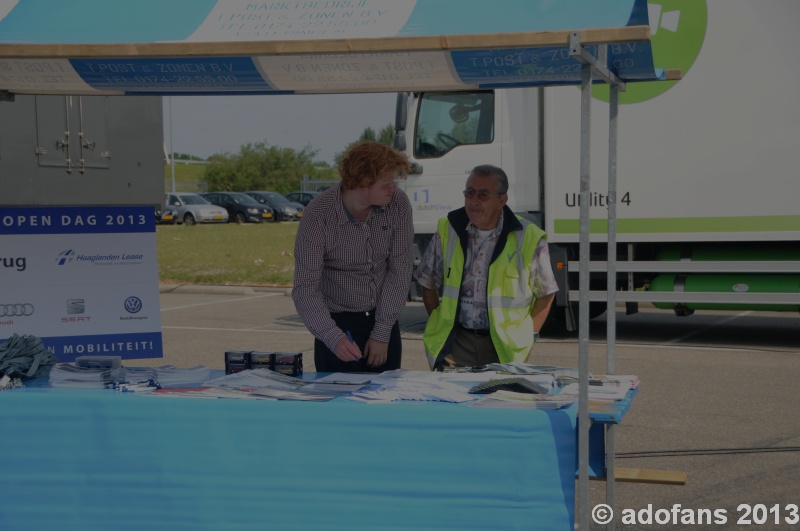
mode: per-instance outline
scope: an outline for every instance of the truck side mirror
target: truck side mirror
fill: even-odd
[[[399,151],[405,151],[407,147],[406,138],[404,132],[400,131],[397,131],[394,136],[393,144],[395,149]]]
[[[407,121],[408,95],[405,93],[398,93],[396,103],[395,126],[395,131],[403,131],[406,129]]]

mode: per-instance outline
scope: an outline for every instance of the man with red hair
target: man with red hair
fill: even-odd
[[[402,349],[398,320],[406,301],[411,277],[411,248],[413,241],[412,211],[409,199],[396,185],[396,179],[405,177],[410,169],[407,157],[390,147],[374,142],[362,142],[351,147],[342,158],[339,167],[341,183],[325,191],[309,204],[299,225],[295,246],[295,274],[292,295],[297,310],[309,330],[315,337],[315,367],[318,372],[379,372],[400,368]]]

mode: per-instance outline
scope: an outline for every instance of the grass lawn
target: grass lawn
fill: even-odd
[[[271,222],[255,224],[249,223],[240,225],[233,223],[214,225],[158,225],[156,229],[159,267],[159,281],[163,283],[183,283],[216,285],[291,286],[294,269],[294,245],[298,222],[271,223]]]

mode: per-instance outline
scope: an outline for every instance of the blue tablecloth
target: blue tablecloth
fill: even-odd
[[[152,397],[111,391],[25,388],[0,393],[0,460],[0,529],[75,530],[180,529],[193,530],[431,530],[510,529],[573,530],[576,447],[576,408],[554,411],[486,409],[439,403],[362,404],[339,398],[329,403]]]

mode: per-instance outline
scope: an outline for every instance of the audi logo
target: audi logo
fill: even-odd
[[[0,317],[30,316],[34,313],[34,306],[29,303],[17,303],[15,304],[0,304]]]

